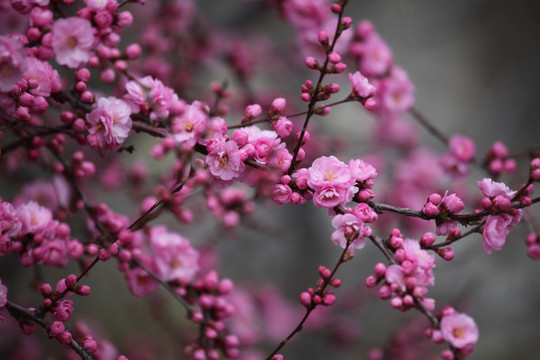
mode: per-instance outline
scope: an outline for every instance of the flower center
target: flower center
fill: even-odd
[[[68,39],[66,44],[67,48],[71,49],[77,46],[77,39],[73,36]]]
[[[455,328],[452,332],[453,336],[457,338],[463,338],[465,334],[465,329],[463,328]]]
[[[229,167],[228,158],[226,154],[225,156],[221,156],[218,160],[219,166],[222,168],[227,168]]]

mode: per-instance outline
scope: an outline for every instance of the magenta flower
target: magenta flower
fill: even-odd
[[[512,199],[516,192],[509,189],[510,188],[501,182],[495,182],[491,179],[485,178],[482,180],[477,182],[478,186],[484,193],[488,197],[494,198],[499,195],[507,198]]]
[[[70,317],[74,307],[73,305],[73,301],[68,299],[64,299],[64,300],[59,301],[54,311],[53,315],[58,319],[63,322],[64,322],[68,321]]]
[[[52,93],[57,92],[62,90],[62,84],[58,72],[52,68],[50,64],[39,60],[33,57],[29,57],[26,61],[26,70],[24,76],[30,80],[35,80],[39,86],[29,91],[33,95],[47,97]]]
[[[160,284],[146,272],[146,271],[139,267],[136,267],[126,272],[125,275],[129,289],[133,294],[137,296],[142,297],[156,291]]]
[[[216,177],[226,181],[236,178],[244,171],[245,165],[240,156],[238,145],[232,140],[228,141],[218,141],[209,146],[209,152],[206,158],[206,163],[208,164],[210,173]]]
[[[440,327],[443,338],[453,346],[460,349],[473,345],[477,342],[479,333],[477,325],[471,317],[462,313],[454,313],[444,316],[441,320]]]
[[[160,226],[152,229],[150,235],[150,243],[155,254],[155,264],[159,276],[163,279],[167,281],[178,279],[188,282],[192,280],[199,269],[198,262],[199,254],[191,245],[188,239],[183,237],[178,234],[166,231],[165,227]]]
[[[332,220],[332,225],[336,230],[331,234],[331,239],[335,244],[345,248],[347,244],[347,240],[345,236],[345,231],[352,231],[350,230],[358,231],[359,234],[351,244],[351,248],[362,249],[365,245],[365,240],[362,233],[364,225],[362,221],[352,214],[337,214]]]
[[[19,37],[11,36],[0,36],[0,91],[7,92],[11,91],[15,84],[22,79],[25,63],[25,51],[21,40]]]
[[[175,141],[179,143],[187,149],[193,148],[205,131],[207,122],[208,116],[203,110],[201,102],[194,101],[192,105],[188,105],[182,114],[173,118],[172,129]]]
[[[7,202],[0,202],[0,237],[5,236],[14,236],[18,234],[22,227],[22,224],[17,214],[16,210],[11,203]]]
[[[95,148],[115,150],[119,149],[128,136],[132,126],[132,121],[130,117],[131,111],[129,106],[123,101],[113,97],[99,99],[96,108],[86,116],[89,126],[89,134],[87,138],[90,145]]]
[[[378,34],[374,33],[367,37],[365,41],[359,44],[355,44],[352,50],[355,54],[359,55],[360,61],[359,63],[361,72],[369,77],[378,76],[385,74],[393,63],[393,55],[391,50],[387,44],[382,40]]]
[[[488,215],[486,221],[483,232],[483,249],[486,254],[491,254],[491,250],[501,250],[504,245],[509,232],[514,228],[521,219],[522,213],[519,209],[516,216],[511,216],[507,214],[497,215]]]
[[[27,203],[19,205],[16,209],[17,211],[18,217],[22,224],[22,231],[25,233],[36,233],[41,231],[45,229],[49,224],[52,220],[52,215],[51,211],[47,208],[40,206],[36,201],[31,201]]]
[[[469,162],[473,159],[475,151],[475,143],[469,138],[464,136],[458,135],[454,135],[449,141],[449,145],[453,155],[460,161],[465,162]]]
[[[94,39],[92,25],[88,20],[77,17],[71,17],[69,18],[56,20],[52,26],[51,30],[52,36],[51,43],[55,56],[56,61],[60,64],[73,69],[81,67],[88,62],[91,56]]]
[[[375,178],[377,176],[377,172],[375,168],[370,164],[359,159],[353,159],[349,161],[349,168],[351,172],[352,177],[357,181],[363,182],[367,180]]]
[[[375,94],[376,88],[371,84],[370,84],[369,80],[358,71],[353,74],[349,73],[349,79],[353,88],[352,96],[355,97],[366,98]]]
[[[352,181],[351,172],[347,165],[334,156],[327,157],[323,156],[314,161],[309,169],[308,168],[309,176],[308,185],[315,190],[318,190],[324,187],[331,186],[335,186],[347,188],[351,185]]]

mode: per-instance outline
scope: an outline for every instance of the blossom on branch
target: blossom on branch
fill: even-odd
[[[132,126],[132,121],[130,117],[131,113],[130,107],[125,102],[114,97],[108,97],[99,99],[96,108],[86,116],[89,126],[88,131],[90,133],[87,138],[90,146],[101,149],[118,150],[127,138]]]
[[[72,17],[68,18],[55,20],[51,30],[52,35],[51,42],[52,47],[55,54],[55,58],[58,63],[73,69],[79,68],[88,62],[90,58],[92,49],[94,42],[93,29],[91,24],[88,20],[77,17]]]

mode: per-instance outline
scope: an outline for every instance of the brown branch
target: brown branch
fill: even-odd
[[[35,312],[25,308],[7,299],[6,307],[12,316],[18,319],[23,319],[34,323],[45,329],[48,334],[51,326],[49,322],[38,316]],[[93,360],[94,358],[78,343],[74,339],[67,345],[72,348],[83,360]]]

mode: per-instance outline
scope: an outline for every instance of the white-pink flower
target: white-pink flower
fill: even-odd
[[[489,178],[485,178],[482,180],[477,182],[478,186],[484,193],[488,197],[494,198],[499,195],[507,198],[511,200],[516,193],[516,191],[510,190],[508,186],[501,182],[496,182]]]
[[[194,101],[192,105],[188,105],[182,114],[173,118],[172,127],[175,141],[179,143],[184,147],[188,149],[193,148],[206,129],[208,115],[203,111],[201,102]]]
[[[209,146],[209,152],[206,158],[206,163],[208,164],[208,168],[211,174],[216,177],[226,181],[231,180],[239,176],[245,170],[245,165],[240,156],[238,146],[235,141],[231,140],[227,141],[217,141]]]
[[[315,190],[317,190],[329,186],[335,186],[347,188],[351,185],[352,181],[351,172],[347,165],[334,156],[327,157],[323,156],[314,161],[308,171],[309,174],[308,185]]]
[[[28,57],[26,61],[26,70],[24,76],[29,80],[35,80],[39,86],[29,91],[32,95],[47,97],[52,93],[57,92],[62,90],[62,84],[58,72],[54,69],[51,66],[48,62],[44,62],[32,57]]]
[[[440,324],[440,327],[443,338],[453,346],[459,349],[475,344],[477,342],[479,334],[477,325],[471,317],[462,313],[453,313],[442,317]]]
[[[377,172],[375,168],[370,164],[359,159],[353,159],[349,161],[349,167],[352,176],[354,180],[362,182],[371,179],[375,178],[377,176]]]
[[[369,80],[358,71],[353,74],[349,73],[349,79],[353,88],[353,96],[358,96],[362,98],[366,98],[375,94],[376,88],[371,84],[370,84]]]
[[[492,250],[501,250],[505,243],[507,237],[509,233],[517,224],[521,220],[522,214],[521,210],[518,210],[517,214],[513,216],[507,214],[495,215],[487,215],[486,221],[483,232],[483,249],[486,254],[490,254]]]
[[[463,162],[469,162],[473,159],[475,151],[475,145],[474,141],[467,137],[459,135],[454,135],[449,141],[449,145],[453,155],[459,160]]]
[[[345,231],[357,231],[358,235],[350,245],[351,248],[362,249],[365,245],[365,240],[363,236],[363,230],[364,226],[363,222],[354,215],[346,213],[348,214],[339,214],[335,216],[332,220],[332,225],[336,230],[331,234],[331,239],[335,244],[340,246],[344,249],[347,245],[347,240],[345,236]]]
[[[43,230],[48,226],[52,219],[52,215],[51,211],[47,208],[40,206],[36,201],[31,201],[27,203],[19,205],[16,209],[18,217],[22,224],[22,231],[26,233],[34,233],[39,232]]]
[[[25,63],[25,53],[21,38],[13,36],[0,36],[0,91],[5,92],[11,91],[15,84],[22,79]]]
[[[115,150],[119,149],[128,136],[132,126],[132,121],[130,117],[131,111],[129,106],[123,101],[114,97],[99,98],[96,108],[86,116],[89,126],[89,134],[87,138],[90,145],[95,148]]]
[[[81,67],[88,62],[91,56],[94,39],[92,25],[88,20],[77,17],[69,17],[71,18],[59,19],[55,21],[51,29],[52,38],[51,43],[55,56],[56,61],[60,64],[73,69]]]
[[[169,232],[163,227],[154,227],[150,233],[150,243],[155,254],[155,264],[159,276],[166,281],[177,279],[187,282],[191,281],[199,269],[198,263],[199,253],[191,245],[189,240],[176,233]]]

